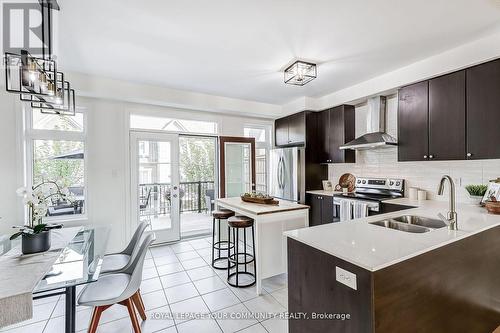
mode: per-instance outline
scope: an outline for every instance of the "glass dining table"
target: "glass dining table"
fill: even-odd
[[[76,286],[83,285],[97,281],[99,277],[102,261],[105,254],[109,233],[109,227],[83,226],[61,252],[59,256],[53,264],[50,270],[37,284],[33,291],[33,300],[59,295],[65,295],[65,333],[74,333],[76,325]],[[8,251],[12,248],[20,245],[20,240],[15,240],[11,241],[7,240],[0,249],[0,255]]]

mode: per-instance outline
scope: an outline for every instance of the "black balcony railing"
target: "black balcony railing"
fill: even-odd
[[[171,183],[154,183],[152,184],[140,184],[139,188],[141,215],[152,215],[156,216],[170,213],[171,203]],[[180,209],[181,212],[197,212],[201,213],[207,209],[206,196],[212,194],[213,199],[214,185],[214,181],[198,181],[196,182],[181,182],[179,185]]]

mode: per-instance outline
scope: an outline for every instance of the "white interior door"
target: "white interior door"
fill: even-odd
[[[131,131],[131,165],[132,215],[136,225],[141,221],[148,221],[151,225],[150,230],[156,231],[156,243],[176,241],[180,239],[180,210],[179,187],[179,143],[177,134],[170,134],[150,132]]]

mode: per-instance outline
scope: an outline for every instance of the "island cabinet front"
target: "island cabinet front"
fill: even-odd
[[[289,323],[289,333],[348,333],[373,332],[372,285],[372,279],[371,272],[342,260],[288,237],[287,243],[288,247],[288,312],[290,316]],[[356,275],[355,281],[349,273]],[[337,277],[341,279],[343,283],[337,282]]]
[[[289,333],[321,332],[392,333],[419,333],[424,332],[441,333],[456,332],[479,333],[491,333],[500,326],[500,225],[490,229],[395,263],[384,268],[369,271],[295,240],[288,238],[288,303],[290,315]]]

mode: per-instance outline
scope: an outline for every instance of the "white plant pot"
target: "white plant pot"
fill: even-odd
[[[469,200],[471,204],[476,205],[480,205],[481,202],[483,197],[481,196],[473,196],[469,195]]]

